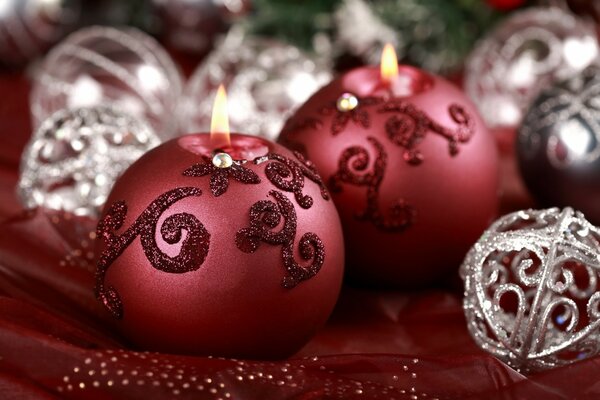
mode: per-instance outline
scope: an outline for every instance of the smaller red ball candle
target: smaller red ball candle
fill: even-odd
[[[381,67],[367,66],[350,71],[317,92],[286,122],[280,137],[280,142],[303,153],[312,160],[331,191],[342,220],[347,252],[346,265],[349,276],[356,282],[382,286],[405,287],[429,283],[455,273],[466,252],[496,215],[498,204],[498,164],[495,144],[472,104],[460,90],[446,80],[410,66],[398,65],[393,48],[387,46],[383,54]]]
[[[281,146],[257,137],[237,134],[229,136],[224,91],[219,91],[213,116],[212,135],[196,134],[172,140],[149,152],[131,166],[116,183],[107,202],[108,207],[98,226],[96,294],[117,321],[118,328],[139,348],[171,352],[254,358],[278,358],[291,355],[304,345],[329,316],[338,297],[343,273],[344,253],[341,227],[336,210],[322,181],[309,161]]]

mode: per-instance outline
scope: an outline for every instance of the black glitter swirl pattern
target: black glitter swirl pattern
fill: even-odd
[[[179,243],[182,239],[183,231],[187,231],[187,235],[181,244],[180,253],[176,256],[172,257],[164,253],[158,246],[155,239],[158,221],[163,213],[172,205],[182,199],[192,196],[200,196],[202,193],[200,189],[192,187],[184,187],[174,189],[165,193],[152,202],[123,234],[117,236],[115,232],[121,229],[127,215],[127,204],[123,201],[119,201],[113,204],[99,223],[97,229],[98,238],[102,239],[106,245],[106,249],[102,253],[97,264],[95,293],[97,298],[105,305],[115,318],[121,319],[123,315],[123,306],[115,287],[106,287],[104,281],[107,270],[111,265],[135,239],[139,235],[143,250],[152,267],[163,272],[179,274],[197,270],[203,263],[209,251],[210,234],[196,217],[187,213],[180,213],[169,216],[165,219],[160,228],[161,236],[165,242],[171,245]]]
[[[412,104],[400,99],[392,99],[383,104],[378,111],[382,113],[394,113],[386,122],[385,127],[388,138],[395,144],[404,149],[403,157],[405,161],[412,165],[417,165],[423,162],[424,157],[418,147],[429,131],[435,133],[448,140],[450,153],[453,157],[459,153],[459,144],[468,142],[474,133],[474,121],[462,106],[455,104],[450,105],[449,113],[453,121],[457,123],[456,129],[450,129],[440,125]]]
[[[379,190],[385,174],[387,162],[387,155],[381,143],[373,137],[366,138],[375,149],[376,155],[371,171],[367,171],[371,163],[369,152],[362,146],[352,146],[344,151],[339,159],[337,172],[330,178],[329,183],[332,192],[339,192],[343,190],[342,184],[346,184],[358,186],[365,186],[367,190],[366,209],[355,216],[361,220],[370,220],[378,229],[388,232],[403,232],[415,222],[416,211],[401,198],[391,208],[391,212],[389,217],[384,216],[380,210],[379,203]]]
[[[305,178],[307,178],[319,186],[322,198],[327,201],[330,198],[326,187],[316,169],[314,165],[303,157],[298,151],[293,153],[299,161],[296,161],[276,153],[269,153],[267,156],[255,159],[255,163],[259,164],[266,161],[268,163],[265,169],[265,175],[274,186],[283,191],[293,193],[298,204],[304,209],[308,209],[313,205],[314,201],[312,197],[303,193]]]
[[[297,227],[297,219],[293,204],[281,192],[273,190],[268,193],[275,199],[276,203],[270,200],[257,201],[250,209],[250,227],[239,230],[236,235],[236,245],[242,252],[253,253],[258,250],[261,241],[272,245],[281,245],[283,262],[287,273],[282,282],[284,288],[290,289],[296,286],[301,282],[311,278],[317,274],[323,265],[325,257],[324,245],[321,240],[315,233],[309,232],[302,235],[299,244],[299,252],[302,259],[306,261],[313,261],[307,266],[302,266],[294,260],[294,245]],[[283,217],[283,226],[280,231],[276,232],[271,231],[280,224]]]
[[[231,178],[243,184],[256,184],[260,183],[260,177],[253,171],[236,162],[229,167],[225,168],[221,168],[214,165],[209,157],[203,156],[202,158],[204,162],[195,164],[190,167],[183,172],[183,176],[194,177],[202,177],[210,174],[210,188],[213,196],[218,197],[225,193],[229,186],[229,179]]]

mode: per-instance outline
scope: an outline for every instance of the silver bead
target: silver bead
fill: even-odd
[[[536,371],[555,367],[600,354],[600,289],[598,285],[600,270],[600,230],[588,222],[581,213],[570,208],[520,211],[502,217],[491,226],[469,252],[460,270],[465,286],[464,309],[470,333],[481,348],[521,371]]]
[[[48,208],[68,211],[78,215],[98,215],[116,179],[131,164],[147,151],[161,143],[151,128],[144,123],[112,108],[100,106],[58,111],[42,123],[39,129],[35,132],[22,155],[20,179],[18,185],[19,196],[24,206],[31,208],[42,206]]]
[[[223,83],[226,87],[230,106],[229,120],[233,132],[242,132],[268,138],[274,141],[288,116],[317,90],[331,79],[331,72],[321,61],[310,58],[295,47],[259,37],[248,36],[239,30],[232,29],[221,45],[213,51],[194,73],[186,87],[182,110],[183,130],[187,132],[206,131],[209,126],[214,97],[219,84]]]
[[[538,7],[523,10],[514,14],[505,20],[476,46],[466,63],[465,70],[465,90],[477,106],[489,127],[517,127],[531,102],[540,91],[556,80],[566,79],[578,73],[594,62],[600,52],[594,25],[573,15],[558,7]]]

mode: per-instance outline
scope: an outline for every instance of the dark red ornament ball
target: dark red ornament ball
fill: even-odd
[[[170,141],[149,152],[130,167],[116,183],[108,199],[104,215],[98,226],[96,294],[115,318],[119,329],[139,348],[169,352],[252,358],[277,358],[289,356],[301,348],[327,320],[337,300],[343,275],[344,251],[340,221],[333,203],[310,162],[279,145],[260,139],[233,135],[233,147],[248,140],[261,143],[268,148],[268,155],[222,168],[215,165],[210,156],[198,154],[193,143],[205,143],[208,135],[191,135]]]
[[[408,66],[401,66],[399,77],[392,86],[383,84],[378,67],[358,68],[327,85],[310,98],[285,124],[279,142],[305,153],[314,163],[329,187],[342,220],[347,250],[346,264],[348,276],[357,283],[381,286],[407,287],[429,283],[455,273],[467,251],[496,215],[498,208],[498,157],[493,137],[488,132],[472,104],[459,89],[445,80]]]

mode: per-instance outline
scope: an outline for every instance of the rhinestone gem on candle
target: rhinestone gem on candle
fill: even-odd
[[[218,152],[213,156],[212,161],[213,165],[219,168],[228,168],[232,166],[234,161],[232,157],[228,154],[223,152]]]
[[[354,95],[350,93],[343,93],[338,99],[336,103],[337,109],[341,112],[345,112],[350,111],[356,108],[359,104],[358,98]]]

